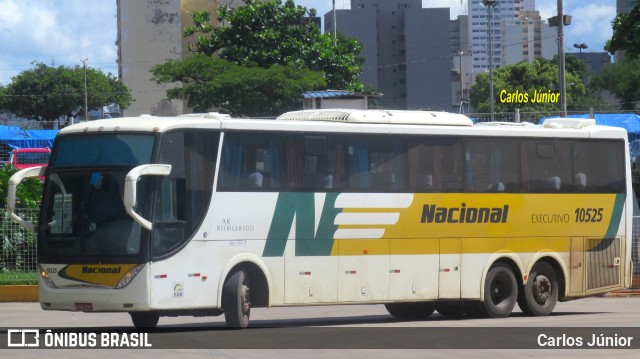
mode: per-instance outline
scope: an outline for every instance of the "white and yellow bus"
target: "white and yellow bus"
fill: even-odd
[[[48,310],[96,312],[130,312],[135,327],[154,327],[161,316],[224,314],[229,327],[247,327],[252,307],[381,303],[397,318],[426,318],[436,310],[443,316],[508,317],[517,303],[524,313],[537,316],[550,314],[557,302],[600,294],[629,286],[631,275],[631,230],[632,194],[626,131],[597,125],[590,119],[551,119],[540,125],[498,123],[474,126],[466,116],[438,112],[319,110],[287,113],[274,120],[237,119],[217,114],[111,119],[78,124],[59,131],[48,167],[22,170],[10,179],[7,209],[14,219],[37,232],[41,308]],[[28,176],[46,176],[38,227],[15,214],[15,187]]]

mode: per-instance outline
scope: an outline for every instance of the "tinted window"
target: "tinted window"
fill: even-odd
[[[94,135],[60,136],[56,141],[51,165],[60,167],[75,166],[127,165],[132,166],[150,163],[155,139],[153,135],[115,134],[98,134]]]
[[[221,191],[273,191],[432,192],[572,193],[577,192],[606,193],[623,193],[625,177],[624,146],[622,141],[602,140],[469,137],[447,136],[434,136],[276,133],[226,133],[224,143],[218,184]]]
[[[156,256],[161,256],[182,246],[186,241],[192,237],[202,221],[209,207],[212,191],[219,137],[219,133],[211,131],[180,131],[164,134],[160,150],[159,163],[172,165],[171,174],[167,177],[158,178],[154,210],[154,221],[152,253]]]

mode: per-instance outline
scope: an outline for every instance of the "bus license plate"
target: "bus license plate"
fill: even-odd
[[[75,310],[78,311],[93,311],[93,308],[92,303],[75,303]]]

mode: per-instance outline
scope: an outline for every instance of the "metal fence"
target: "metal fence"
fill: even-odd
[[[19,284],[33,281],[36,277],[37,270],[36,245],[36,235],[20,226],[9,217],[4,210],[0,210],[0,235],[1,239],[0,246],[1,253],[0,260],[0,285],[7,284]],[[633,224],[632,259],[634,264],[633,277],[633,283],[629,289],[640,290],[640,216],[633,217]],[[33,223],[37,222],[39,209],[19,209],[17,212],[19,216]]]
[[[494,113],[492,118],[492,113],[469,113],[465,115],[472,119],[477,123],[484,122],[528,122],[538,124],[542,118],[557,117],[562,117],[562,113],[558,111],[538,112],[525,112],[520,111],[516,112],[506,112]],[[635,111],[608,111],[604,112],[584,111],[571,111],[566,113],[568,116],[575,115],[586,115],[593,119],[596,113],[618,114],[631,113],[638,113]]]
[[[36,245],[36,235],[22,227],[10,218],[4,210],[0,210],[0,285],[7,284],[20,284],[31,283],[36,277],[37,270]],[[39,209],[18,209],[16,212],[19,216],[33,223],[37,222]]]

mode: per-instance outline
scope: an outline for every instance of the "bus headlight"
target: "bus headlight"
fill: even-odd
[[[126,287],[141,270],[144,266],[144,264],[140,264],[140,265],[134,267],[127,272],[118,283],[115,288],[118,289]]]
[[[51,288],[57,288],[57,287],[44,268],[40,265],[38,265],[39,269],[40,275],[46,285]]]

